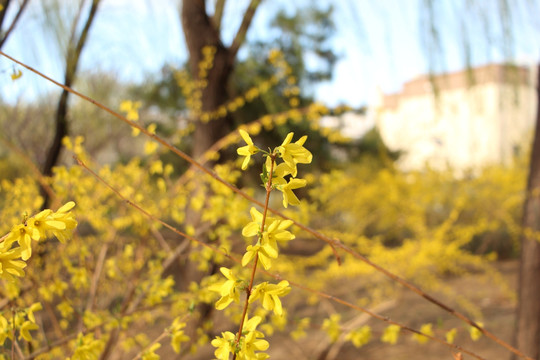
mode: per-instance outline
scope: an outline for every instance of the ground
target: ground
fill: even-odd
[[[341,360],[356,359],[360,360],[375,359],[407,360],[412,359],[434,360],[443,359],[454,360],[453,351],[445,346],[431,341],[422,345],[412,340],[411,335],[407,333],[402,333],[397,345],[388,345],[376,339],[381,336],[375,330],[386,326],[381,321],[373,319],[367,321],[374,329],[374,338],[370,343],[358,349],[349,343],[330,345],[327,336],[319,330],[312,330],[305,340],[297,343],[282,335],[274,336],[270,341],[270,354],[272,359],[287,359],[293,357],[297,360],[326,360],[337,359]],[[510,359],[510,353],[499,345],[484,337],[475,342],[471,340],[468,329],[461,321],[408,290],[404,290],[399,298],[380,305],[378,313],[387,316],[391,319],[418,329],[424,323],[433,323],[437,335],[443,337],[446,330],[455,327],[460,330],[454,342],[486,359]],[[515,300],[505,291],[480,274],[473,274],[458,278],[448,279],[449,288],[456,293],[456,298],[465,298],[480,308],[485,327],[503,340],[511,343],[514,321]],[[518,261],[497,262],[496,266],[512,291],[517,287]],[[462,359],[472,359],[472,356],[464,355]],[[349,319],[343,318],[344,323]]]

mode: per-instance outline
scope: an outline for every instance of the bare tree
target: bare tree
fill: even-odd
[[[6,14],[10,5],[15,3],[11,0],[4,0],[0,2],[0,7],[3,9],[0,9],[0,50],[14,29],[24,10],[29,2],[29,0],[25,0],[20,4],[18,9],[13,19],[5,31],[3,27],[4,23]]]
[[[81,17],[86,1],[82,0],[79,4],[78,12],[71,25],[71,30],[65,54],[65,64],[64,85],[71,87],[75,80],[81,54],[87,40],[89,32],[98,9],[101,0],[91,0],[92,2],[83,26],[79,32]],[[46,176],[52,175],[52,169],[56,164],[58,160],[62,146],[62,138],[69,134],[68,119],[68,106],[69,92],[63,89],[58,102],[55,117],[55,131],[53,140],[48,150],[42,172]],[[42,188],[42,195],[44,198],[43,208],[48,207],[50,200],[48,195]]]

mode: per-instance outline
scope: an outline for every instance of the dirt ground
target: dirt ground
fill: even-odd
[[[419,344],[413,340],[410,333],[402,331],[396,345],[389,345],[380,341],[382,331],[387,326],[385,322],[371,318],[354,310],[343,313],[340,324],[355,323],[356,327],[367,323],[373,330],[371,342],[360,348],[356,348],[349,342],[339,340],[331,345],[327,334],[319,329],[323,314],[332,313],[333,302],[324,299],[315,308],[309,307],[294,310],[300,317],[313,316],[313,322],[319,324],[306,331],[308,336],[295,342],[288,335],[279,333],[267,338],[270,344],[268,352],[271,359],[318,360],[402,360],[418,359],[423,360],[455,359],[456,351],[436,342],[430,341],[424,344]],[[456,303],[464,299],[477,306],[482,315],[481,319],[475,319],[483,322],[485,327],[504,341],[511,343],[514,321],[515,300],[511,297],[517,286],[518,270],[518,262],[514,260],[495,263],[495,267],[509,287],[506,291],[482,274],[473,274],[447,279],[448,288],[453,294],[453,300],[449,300],[446,294],[429,293],[449,305],[457,308]],[[459,331],[454,343],[488,360],[510,360],[510,352],[484,336],[477,341],[471,341],[468,325],[410,291],[404,289],[398,297],[381,304],[372,311],[418,330],[423,323],[432,323],[435,335],[444,339],[445,332],[456,327]],[[181,359],[198,360],[213,359],[213,347],[207,346],[200,349],[196,356],[188,355]],[[349,287],[345,286],[333,295],[346,298],[348,292],[354,296],[355,289],[351,289],[349,281]],[[471,356],[463,354],[462,359],[475,359]],[[162,358],[178,358],[174,356]]]
[[[453,360],[455,351],[441,344],[430,341],[424,344],[419,344],[412,339],[410,333],[402,332],[396,345],[388,345],[379,340],[382,329],[387,325],[376,319],[364,319],[373,329],[372,340],[366,345],[358,349],[349,342],[330,344],[326,335],[319,330],[312,330],[304,340],[296,342],[282,335],[276,335],[270,339],[269,353],[272,359],[319,360],[347,360],[351,359],[366,360],[386,359],[397,360],[422,359],[428,360],[443,359]],[[455,327],[459,329],[454,343],[486,359],[510,359],[510,353],[499,345],[484,337],[475,342],[471,340],[467,325],[410,291],[404,290],[398,299],[383,304],[374,311],[393,320],[417,329],[424,323],[433,323],[435,335],[443,338],[446,331]],[[509,295],[509,291],[502,290],[481,274],[473,274],[458,278],[448,279],[447,283],[458,299],[465,298],[481,310],[484,326],[504,341],[511,342],[514,323],[515,300]],[[518,261],[497,262],[496,266],[512,291],[517,287],[518,270]],[[441,299],[447,299],[441,294],[432,294]],[[463,359],[474,359],[471,356],[463,354]],[[343,322],[349,320],[343,317]]]

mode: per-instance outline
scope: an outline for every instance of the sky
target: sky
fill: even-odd
[[[467,54],[464,44],[470,43],[470,62],[474,65],[503,61],[508,58],[522,65],[533,65],[540,57],[540,25],[532,15],[540,8],[538,1],[513,0],[512,13],[515,19],[510,26],[512,32],[511,51],[505,54],[503,30],[495,1],[439,0],[433,11],[437,24],[437,46],[428,52],[431,32],[421,30],[429,26],[422,22],[425,0],[387,0],[369,1],[347,0],[265,0],[259,7],[248,35],[248,39],[263,39],[268,36],[268,23],[280,7],[292,12],[304,6],[334,6],[336,33],[332,40],[333,48],[340,58],[335,67],[332,81],[320,84],[313,89],[316,99],[330,106],[345,104],[356,107],[368,104],[376,95],[379,89],[385,93],[397,92],[404,82],[430,71],[455,71],[465,68]],[[187,55],[178,16],[178,0],[103,0],[82,57],[80,71],[85,72],[104,71],[114,73],[120,80],[136,82],[142,81],[148,74],[158,72],[165,63],[180,64],[186,59]],[[51,34],[44,32],[39,14],[42,10],[39,1],[32,0],[29,11],[23,15],[15,31],[2,50],[58,80],[62,79],[62,64]],[[31,100],[41,93],[50,92],[51,85],[27,73],[17,82],[7,81],[14,65],[2,57],[0,63],[0,95],[5,101]],[[240,20],[240,16],[248,2],[244,0],[227,1],[223,41],[229,43]],[[62,0],[68,9],[77,1]],[[535,10],[525,7],[525,2]]]

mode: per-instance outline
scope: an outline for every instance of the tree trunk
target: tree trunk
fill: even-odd
[[[184,0],[182,4],[182,26],[189,53],[189,64],[192,76],[197,77],[199,70],[198,66],[202,59],[202,49],[206,46],[212,46],[216,49],[212,68],[209,72],[207,85],[202,94],[202,111],[206,112],[215,110],[228,99],[227,87],[233,68],[234,58],[229,49],[221,43],[219,31],[215,28],[207,14],[204,0]],[[192,156],[196,159],[200,156],[218,140],[232,130],[230,117],[226,116],[222,118],[205,123],[197,120],[196,130],[195,128]]]
[[[521,249],[520,273],[518,295],[519,299],[516,322],[515,337],[515,344],[518,349],[532,358],[540,360],[540,243],[537,239],[523,235]],[[538,71],[537,95],[538,103],[536,121],[536,127],[531,155],[526,197],[524,206],[523,223],[524,228],[528,228],[536,232],[540,232],[540,65]]]

